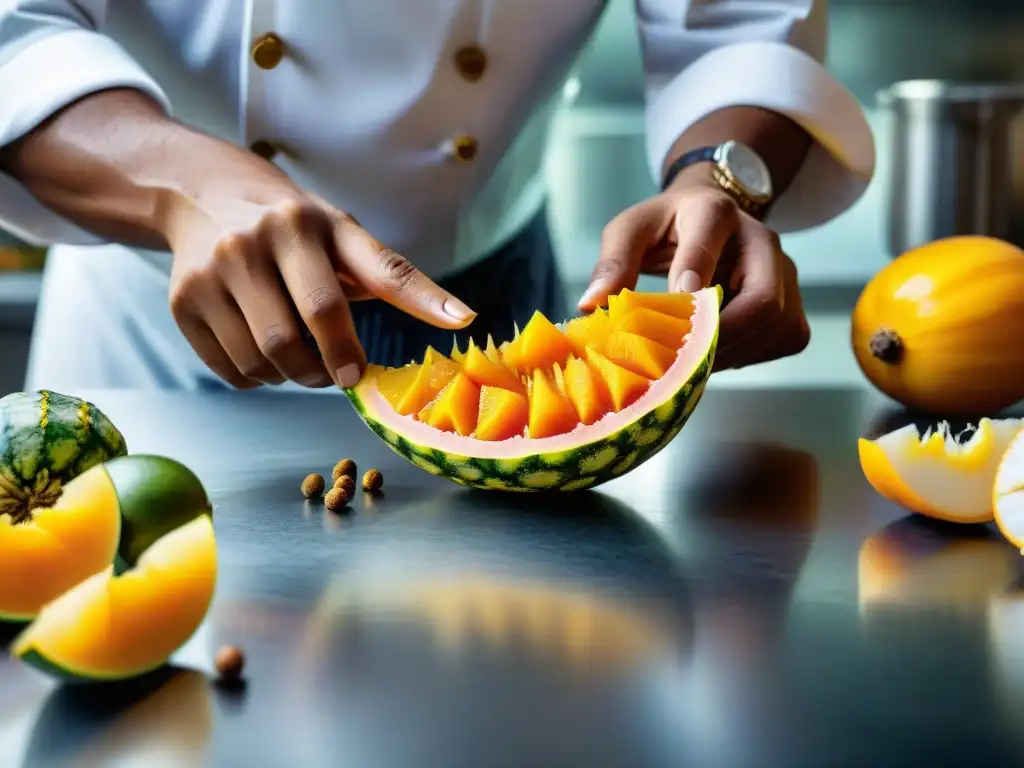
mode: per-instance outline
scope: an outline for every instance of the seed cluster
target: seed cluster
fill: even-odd
[[[320,498],[323,494],[325,507],[332,511],[339,511],[347,507],[356,493],[356,484],[357,464],[350,458],[342,458],[334,467],[331,474],[333,484],[328,490],[323,476],[315,473],[308,475],[302,483],[302,495],[308,499]],[[383,486],[383,475],[378,469],[370,469],[362,476],[361,487],[365,492],[377,494]]]

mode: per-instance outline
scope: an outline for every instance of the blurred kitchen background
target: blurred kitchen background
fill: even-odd
[[[890,170],[897,160],[892,145],[892,120],[876,106],[876,93],[895,82],[922,78],[975,83],[1024,83],[1024,0],[829,0],[828,68],[862,101],[875,133],[879,160],[875,177],[865,196],[847,214],[817,229],[784,238],[784,245],[799,267],[812,324],[812,347],[798,357],[717,376],[719,382],[842,385],[860,381],[847,340],[849,312],[862,286],[890,258],[886,214],[890,191]],[[643,86],[632,0],[610,0],[603,20],[564,89],[564,107],[552,135],[549,162],[552,222],[562,268],[575,301],[593,266],[602,226],[618,212],[656,191],[647,171],[644,152]],[[0,394],[22,388],[43,252],[24,247],[0,233]],[[1005,173],[1024,177],[1024,165],[1009,156]],[[644,279],[640,288],[663,286],[662,280]]]

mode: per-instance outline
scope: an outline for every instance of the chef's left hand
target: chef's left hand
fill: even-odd
[[[639,274],[667,274],[669,292],[691,292],[719,283],[725,292],[715,370],[743,367],[796,354],[805,349],[811,336],[802,305],[795,264],[782,250],[776,233],[741,209],[735,201],[711,179],[707,171],[697,166],[680,174],[669,189],[620,213],[603,231],[600,257],[578,308],[587,311],[605,303],[607,295],[635,287]]]

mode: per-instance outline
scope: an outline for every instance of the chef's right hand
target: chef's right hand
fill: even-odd
[[[466,327],[476,314],[414,267],[410,262],[369,235],[352,216],[301,190],[278,168],[249,154],[236,157],[192,198],[170,204],[163,233],[174,255],[169,298],[173,317],[196,352],[210,369],[234,387],[244,389],[291,380],[308,387],[353,386],[367,364],[349,311],[349,301],[377,297],[437,327],[455,329]],[[302,323],[311,331],[323,360],[304,337]]]

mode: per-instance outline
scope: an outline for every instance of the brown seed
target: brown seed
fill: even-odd
[[[325,480],[321,475],[314,473],[308,475],[304,480],[301,487],[303,495],[308,499],[318,497],[322,494],[325,488]]]
[[[350,476],[354,478],[356,476],[357,468],[355,462],[349,458],[344,458],[337,463],[334,468],[332,474],[332,481],[336,482],[342,476]]]
[[[335,487],[327,493],[325,500],[325,504],[328,509],[332,511],[336,511],[346,506],[349,501],[349,495],[344,488]]]
[[[334,484],[334,488],[344,489],[349,498],[351,498],[355,490],[355,481],[350,475],[343,475],[338,478]]]
[[[373,492],[379,491],[383,485],[383,477],[380,471],[376,469],[369,469],[364,475],[362,481],[362,486],[364,491]]]
[[[215,665],[218,673],[223,681],[237,681],[241,676],[244,666],[245,660],[242,651],[238,648],[234,646],[224,646],[219,649],[215,659]]]

